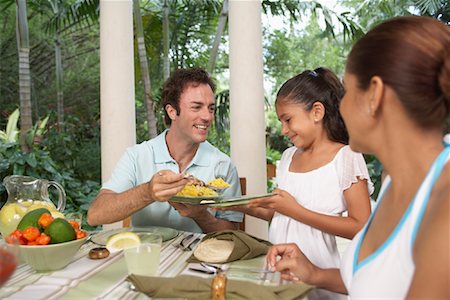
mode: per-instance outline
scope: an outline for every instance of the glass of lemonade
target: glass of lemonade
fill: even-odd
[[[161,235],[154,233],[138,233],[141,243],[139,246],[125,249],[124,254],[128,271],[129,274],[133,274],[145,276],[159,276],[160,253],[161,249],[162,239]]]

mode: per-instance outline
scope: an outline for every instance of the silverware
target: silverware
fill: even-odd
[[[216,274],[216,272],[214,271],[202,269],[194,268],[189,268],[190,271],[200,272],[203,273],[213,275],[211,274]]]
[[[211,264],[205,262],[201,262],[200,265],[205,268],[214,272],[214,273],[223,272],[223,269],[221,267]]]
[[[193,234],[189,234],[189,235],[184,237],[178,244],[172,245],[177,248],[184,249],[186,248],[186,245],[184,243],[192,238],[193,238],[194,235]]]
[[[192,251],[194,246],[202,239],[198,238],[198,237],[191,241],[190,241],[194,236],[194,234],[189,234],[189,235],[185,237],[181,240],[179,244],[173,245],[173,246],[182,250],[183,251]]]
[[[191,184],[198,186],[206,187],[213,190],[213,191],[220,192],[228,188],[229,187],[222,187],[214,186],[210,185],[203,181],[190,174],[186,173],[184,177],[186,179],[190,180],[191,182]]]

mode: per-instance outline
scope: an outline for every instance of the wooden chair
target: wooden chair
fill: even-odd
[[[241,192],[243,196],[247,194],[246,192],[246,188],[247,184],[246,181],[246,177],[240,177],[240,182]],[[244,213],[244,217],[242,221],[239,225],[239,229],[243,231],[245,231],[245,215]]]
[[[241,190],[242,195],[246,195],[246,179],[245,177],[239,177]],[[122,227],[131,227],[131,216],[129,216],[122,221]],[[239,229],[243,231],[245,231],[245,214],[242,223],[239,224]]]

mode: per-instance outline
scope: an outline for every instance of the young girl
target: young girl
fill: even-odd
[[[349,294],[350,299],[450,299],[449,279],[450,275],[450,144],[442,143],[443,133],[450,116],[450,26],[430,17],[405,16],[387,20],[371,30],[354,45],[347,59],[345,78],[346,92],[340,108],[350,135],[350,146],[357,151],[373,154],[380,159],[388,175],[383,182],[374,212],[365,226],[354,238],[343,256],[340,269],[320,268],[308,261],[295,244],[273,246],[268,254],[268,263],[282,273],[283,278],[298,280],[330,290]]]
[[[336,235],[350,239],[362,228],[370,214],[370,206],[369,191],[373,190],[363,156],[354,152],[347,146],[348,136],[345,126],[339,112],[339,105],[344,92],[342,84],[333,72],[324,68],[319,68],[313,71],[305,71],[284,83],[276,97],[276,113],[282,125],[282,133],[288,137],[294,145],[283,153],[277,175],[278,189],[274,190],[274,197],[253,200],[245,207],[232,207],[248,214],[271,221],[269,232],[269,241],[275,244],[282,243],[296,243],[308,258],[315,264],[324,268],[338,268],[340,259],[335,239]],[[314,290],[308,295],[309,299],[338,299],[340,295],[321,290]],[[348,217],[341,216],[344,211],[348,211]]]

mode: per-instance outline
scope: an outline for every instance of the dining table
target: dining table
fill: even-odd
[[[123,251],[112,253],[106,258],[100,259],[92,259],[87,255],[92,248],[99,247],[89,239],[79,250],[68,265],[62,269],[48,272],[36,272],[26,264],[19,264],[11,277],[0,290],[0,299],[137,299],[149,299],[146,295],[137,291],[127,279],[128,273]],[[164,242],[161,249],[159,269],[159,276],[166,277],[174,277],[178,275],[191,275],[203,277],[214,276],[205,272],[194,271],[190,269],[200,269],[196,264],[185,262],[192,254],[204,234],[178,231],[176,236]],[[283,283],[278,273],[264,272],[265,264],[264,255],[250,260],[232,262],[219,266],[226,271],[227,278],[248,281],[264,285],[278,285]],[[254,272],[254,270],[261,270],[261,272]]]

